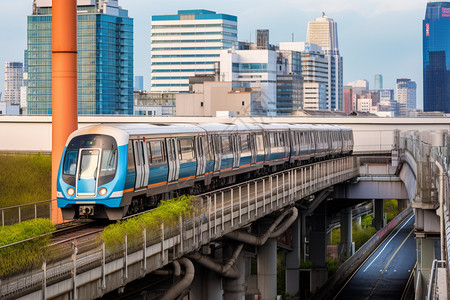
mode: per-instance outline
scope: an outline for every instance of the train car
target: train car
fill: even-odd
[[[82,128],[69,135],[61,161],[57,183],[57,204],[62,210],[64,219],[85,218],[118,220],[127,215],[154,207],[161,200],[174,196],[174,193],[194,194],[312,161],[353,153],[353,137],[351,129],[337,126],[323,125],[279,124],[222,124],[204,123],[198,124],[151,125],[147,124],[98,125]]]

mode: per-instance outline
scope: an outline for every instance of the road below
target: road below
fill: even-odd
[[[359,269],[356,273],[335,298],[336,299],[400,299],[404,288],[413,269],[416,261],[416,245],[413,232],[414,226],[414,215],[411,215],[391,233],[388,237]]]

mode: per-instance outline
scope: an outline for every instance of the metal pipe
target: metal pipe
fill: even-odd
[[[77,109],[77,30],[76,26],[77,10],[77,0],[66,0],[64,1],[53,1],[52,6],[52,199],[57,199],[57,184],[56,180],[65,143],[69,135],[78,128]],[[52,203],[52,211],[51,215],[53,223],[57,224],[63,222],[62,213],[58,208],[56,202]]]
[[[190,260],[184,257],[177,260],[184,266],[185,270],[185,276],[179,282],[169,289],[166,293],[161,299],[162,300],[172,300],[174,299],[190,286],[194,278],[194,275],[195,271],[194,266]]]
[[[240,241],[248,244],[260,246],[264,244],[268,238],[277,236],[274,234],[280,234],[289,227],[298,215],[298,210],[294,206],[290,209],[285,211],[275,220],[267,231],[263,235],[259,236],[242,231],[236,231],[228,233],[226,236],[232,239]],[[286,221],[286,225],[284,224],[279,227],[274,233],[274,231],[288,213],[292,213],[292,216]],[[292,219],[294,214],[295,218]]]
[[[220,275],[229,279],[237,279],[242,275],[238,268],[234,265],[237,259],[243,248],[243,244],[240,244],[235,250],[231,258],[224,264],[218,263],[208,256],[200,254],[199,252],[195,252],[192,254],[188,255],[188,257],[196,261],[200,264],[207,268],[212,270]]]

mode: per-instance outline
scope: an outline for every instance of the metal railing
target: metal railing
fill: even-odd
[[[0,208],[1,220],[1,226],[9,225],[13,225],[20,222],[27,220],[41,218],[47,218],[51,219],[52,203],[57,199],[51,199],[53,200],[48,200],[32,203]]]
[[[438,286],[437,281],[438,283],[438,273],[439,269],[445,269],[446,267],[446,261],[444,260],[438,260],[434,259],[432,264],[432,268],[430,276],[430,282],[428,286],[427,300],[438,299],[439,299],[439,295]]]
[[[123,243],[113,247],[107,247],[101,238],[100,234],[52,246],[42,253],[42,261],[32,271],[24,270],[0,280],[0,297],[15,298],[23,291],[31,291],[35,297],[54,297],[49,286],[70,278],[72,283],[69,290],[59,291],[75,295],[80,289],[88,288],[88,284],[78,277],[87,272],[93,272],[89,277],[91,281],[101,282],[101,288],[89,294],[94,298],[99,297],[105,292],[118,287],[160,268],[190,252],[200,249],[204,245],[275,211],[289,207],[296,201],[313,194],[323,189],[358,176],[358,160],[354,157],[344,157],[287,170],[244,183],[228,187],[211,193],[198,196],[194,202],[196,216],[181,220],[174,226],[161,225],[161,230],[147,231],[131,236],[123,235]],[[117,275],[116,281],[110,278]],[[114,283],[120,286],[109,286]]]

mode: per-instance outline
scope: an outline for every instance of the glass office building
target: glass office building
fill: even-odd
[[[441,111],[446,113],[450,113],[450,40],[449,36],[450,28],[450,2],[428,2],[425,17],[423,21],[423,65],[424,97],[424,111]]]
[[[77,8],[77,59],[78,113],[84,115],[103,114],[101,115],[133,114],[133,19],[128,17],[128,12],[119,7],[117,1],[111,0],[79,0]],[[33,5],[33,14],[28,17],[27,39],[28,61],[28,115],[46,115],[52,113],[52,20],[51,1],[43,0],[36,0]]]

